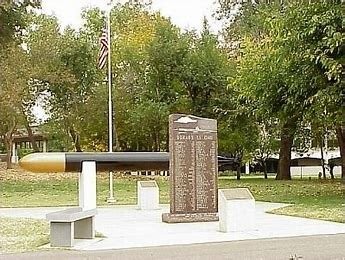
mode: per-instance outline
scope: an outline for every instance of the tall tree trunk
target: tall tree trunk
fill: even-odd
[[[120,142],[119,144],[119,139],[116,129],[115,124],[113,127],[113,136],[115,140],[115,144],[114,151],[120,151],[121,149]]]
[[[13,120],[12,124],[9,128],[7,132],[6,131],[4,139],[5,143],[7,156],[6,159],[7,169],[11,169],[13,166],[11,161],[13,142],[13,134],[16,128],[17,124],[16,120],[14,117]]]
[[[321,135],[320,140],[320,146],[321,158],[321,162],[323,177],[323,179],[326,179],[326,171],[324,159],[324,154],[323,143],[323,139]]]
[[[73,127],[70,127],[69,132],[72,139],[75,147],[75,151],[78,152],[82,152],[81,146],[80,143],[80,137],[78,133],[77,133]]]
[[[294,132],[295,132],[296,122],[290,123],[292,122],[286,122],[283,126],[281,132],[280,150],[279,157],[278,171],[277,173],[276,180],[291,180],[291,173],[290,169],[291,159],[291,148],[292,148]]]
[[[238,158],[238,163],[236,171],[236,179],[239,180],[240,180],[241,176],[241,169],[242,163],[243,153],[242,151],[239,155],[238,153],[237,160]]]
[[[32,145],[33,151],[35,152],[39,152],[39,148],[38,147],[35,139],[33,133],[31,126],[30,126],[28,121],[26,119],[25,121],[25,126],[27,130],[29,139]]]
[[[265,158],[262,163],[263,163],[264,177],[266,179],[268,179],[267,170],[267,164]]]
[[[6,168],[8,169],[12,169],[13,167],[11,160],[12,152],[12,140],[9,140],[6,135],[5,137],[5,141],[6,153],[7,154],[6,159]]]
[[[29,118],[26,112],[25,111],[25,106],[22,106],[22,111],[25,127],[27,131],[28,135],[28,137],[32,146],[33,151],[35,152],[39,152],[39,149],[35,140],[32,129],[30,125]]]
[[[160,151],[161,150],[160,146],[161,146],[160,142],[161,144],[160,137],[160,130],[159,127],[156,131],[156,139],[157,147],[157,151]]]
[[[239,163],[237,167],[236,175],[236,179],[239,180],[240,180],[241,176],[241,167],[242,163]]]
[[[341,173],[341,177],[345,182],[345,125],[341,125],[343,126],[337,126],[336,129],[337,137],[340,150],[341,160],[341,169],[342,175]]]
[[[158,136],[156,129],[153,129],[153,131],[154,131],[152,136],[153,142],[153,151],[157,152],[158,150],[158,146],[157,137],[158,139],[157,134]]]
[[[333,171],[334,169],[334,165],[329,165],[329,167],[331,179],[334,179],[334,175]]]

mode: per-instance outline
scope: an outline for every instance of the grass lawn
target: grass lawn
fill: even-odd
[[[322,219],[345,223],[345,185],[338,179],[334,180],[302,179],[295,179],[291,181],[277,181],[273,179],[264,180],[262,177],[245,177],[238,181],[233,177],[224,176],[219,178],[219,188],[246,187],[251,190],[256,200],[262,201],[290,203],[294,205],[272,211],[275,213]],[[78,174],[73,173],[60,178],[58,174],[53,177],[43,178],[32,178],[0,179],[0,207],[23,207],[46,206],[64,206],[77,205],[78,191]],[[160,203],[169,203],[169,182],[167,177],[154,177],[116,176],[114,183],[115,196],[118,204],[136,204],[136,181],[153,178],[157,181],[160,188]],[[107,205],[106,200],[109,194],[108,179],[108,174],[97,174],[97,205]]]
[[[247,187],[251,190],[256,200],[261,201],[290,203],[294,205],[272,211],[274,213],[335,221],[345,223],[345,184],[339,180],[297,179],[290,181],[277,181],[273,179],[264,180],[261,176],[247,176],[238,181],[234,177],[223,176],[218,179],[219,188]],[[78,173],[64,174],[40,175],[19,173],[15,170],[5,173],[0,171],[0,207],[23,207],[46,206],[66,206],[77,205],[78,189]],[[0,218],[0,253],[9,252],[19,252],[37,249],[41,245],[48,242],[48,225],[46,221],[42,220]],[[158,183],[160,190],[160,203],[169,203],[169,179],[165,177],[152,177],[116,176],[114,183],[115,196],[118,204],[136,204],[136,181],[141,180],[155,179]],[[97,174],[97,205],[107,205],[106,200],[108,196],[108,174]]]
[[[294,204],[290,206],[278,209],[272,211],[272,213],[311,218],[334,221],[338,222],[345,223],[345,183],[338,179],[334,180],[302,179],[294,179],[290,181],[277,181],[273,179],[265,180],[261,178],[244,178],[239,181],[229,178],[224,178],[222,176],[219,180],[219,188],[246,187],[251,190],[256,200],[271,202],[278,202]]]
[[[48,222],[43,220],[38,220],[22,218],[4,218],[0,217],[0,253],[23,252],[28,251],[37,250],[38,247],[48,243],[49,241],[49,231]]]
[[[17,180],[12,180],[0,181],[0,207],[11,207],[64,206],[78,205],[78,182],[77,178],[73,173],[70,177],[59,179]],[[148,180],[144,177],[138,178],[130,176],[128,177],[116,177],[114,180],[114,193],[117,201],[116,204],[136,204],[136,180]],[[103,174],[97,177],[97,205],[108,205],[106,200],[109,195],[109,185],[108,176]],[[161,203],[169,203],[169,183],[167,178],[158,178],[157,181],[160,188]]]

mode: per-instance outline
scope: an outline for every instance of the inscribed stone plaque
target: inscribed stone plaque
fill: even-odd
[[[174,114],[169,116],[169,139],[170,165],[169,169],[170,173],[170,213],[163,215],[163,221],[168,222],[217,221],[217,173],[218,168],[217,163],[217,124],[216,120],[197,117],[189,115]]]
[[[155,181],[139,181],[139,184],[142,185],[140,186],[144,188],[153,187],[157,187],[157,185]]]
[[[254,198],[249,190],[250,189],[244,188],[234,188],[232,189],[225,189],[221,190],[226,200],[233,200],[250,199],[254,199]]]

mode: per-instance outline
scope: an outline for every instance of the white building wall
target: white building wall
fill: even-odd
[[[318,177],[318,173],[321,172],[322,174],[322,167],[320,166],[294,166],[290,168],[291,170],[291,175],[294,176],[307,176]],[[341,174],[341,167],[339,166],[335,166],[333,172],[335,176],[340,176]],[[330,171],[326,170],[326,174],[329,178],[329,172]]]

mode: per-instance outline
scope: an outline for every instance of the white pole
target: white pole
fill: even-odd
[[[111,9],[111,0],[109,3],[107,17],[107,22],[108,54],[108,118],[109,126],[108,124],[109,138],[109,145],[108,149],[109,153],[113,152],[113,123],[112,102],[112,84],[111,63],[111,31],[110,27],[111,25],[110,21]],[[109,173],[109,197],[107,200],[108,203],[114,203],[115,199],[113,195],[113,173],[111,170]]]
[[[250,166],[249,162],[246,162],[245,165],[245,174],[250,174]]]
[[[109,152],[112,152],[113,144],[113,134],[112,115],[112,88],[111,65],[111,41],[110,24],[110,20],[111,4],[109,4],[109,9],[107,17],[107,24],[108,44],[108,111],[109,135],[109,146],[108,148]]]

